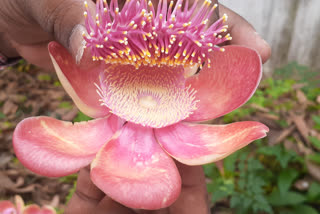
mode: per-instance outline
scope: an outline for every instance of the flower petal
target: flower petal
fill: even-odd
[[[24,209],[22,214],[56,214],[56,211],[52,208],[48,206],[46,206],[42,208],[41,209],[38,205],[32,204],[33,205],[29,205]]]
[[[16,209],[13,203],[7,200],[3,200],[5,201],[0,201],[0,213],[7,214],[15,213],[16,211]]]
[[[81,168],[89,164],[94,158],[99,149],[108,141],[121,125],[117,116],[112,115],[108,118],[97,119],[87,122],[74,123],[61,121],[48,117],[34,117],[28,118],[19,123],[16,128],[13,135],[13,144],[15,153],[22,164],[34,172],[42,175],[55,177],[67,175],[76,172]]]
[[[220,160],[257,139],[265,137],[269,129],[264,125],[258,122],[250,121],[238,122],[226,125],[209,125],[186,123],[181,123],[155,130],[155,134],[156,138],[160,144],[169,154],[180,162],[189,165],[200,165]]]
[[[173,160],[162,150],[155,140],[152,128],[139,126],[132,123],[127,123],[119,133],[103,147],[98,154],[91,167],[91,178],[95,185],[96,185],[110,197],[116,201],[128,207],[140,209],[158,209],[169,206],[176,200],[179,195],[181,186],[181,178]]]
[[[23,198],[22,200],[21,196],[17,195],[14,197],[14,199],[16,207],[18,213],[21,213],[25,206],[24,203]]]
[[[75,64],[75,61],[69,53],[63,46],[56,42],[50,42],[48,47],[49,51],[54,67],[59,78],[64,88],[68,93],[71,97],[79,109],[85,114],[94,118],[106,116],[106,115],[110,114],[108,108],[99,104],[101,104],[99,100],[100,98],[96,91],[97,89],[94,83],[99,83],[99,74],[103,69],[102,65],[98,63],[88,62],[82,62],[80,66]]]
[[[206,64],[199,74],[188,78],[186,85],[192,84],[190,85],[198,92],[195,94],[196,100],[200,100],[197,105],[198,109],[194,111],[194,113],[185,121],[202,121],[212,119],[228,113],[244,104],[254,93],[260,81],[262,74],[261,58],[256,51],[245,47],[237,46],[225,46],[225,52],[215,52],[210,56],[211,64],[210,62],[211,68]]]

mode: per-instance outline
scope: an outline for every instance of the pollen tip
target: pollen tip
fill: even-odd
[[[221,25],[221,23],[226,21],[228,17],[225,13],[213,26],[207,26],[212,10],[218,7],[218,4],[212,4],[213,0],[203,0],[202,10],[206,10],[209,15],[201,16],[198,14],[194,14],[194,6],[181,10],[182,5],[184,0],[179,0],[173,9],[174,1],[170,1],[169,7],[166,6],[167,1],[161,1],[159,8],[161,9],[156,12],[151,0],[127,0],[121,10],[117,6],[116,0],[112,0],[109,8],[106,0],[96,1],[97,7],[97,13],[94,18],[89,15],[88,4],[86,0],[84,3],[86,8],[84,14],[86,22],[86,27],[89,35],[83,37],[87,41],[87,46],[95,57],[92,59],[97,60],[102,57],[106,63],[117,64],[117,63],[128,64],[138,67],[142,65],[159,66],[165,65],[174,67],[180,65],[187,67],[192,66],[195,62],[191,60],[193,57],[197,64],[200,61],[205,61],[205,57],[198,58],[198,56],[207,56],[208,52],[219,50],[219,48],[212,48],[217,46],[225,41],[233,39],[230,35],[224,36],[219,34],[227,31],[228,25]],[[200,0],[195,0],[194,5],[198,4]],[[209,12],[209,4],[212,8]],[[124,39],[121,35],[125,35]],[[129,48],[131,52],[126,49]]]

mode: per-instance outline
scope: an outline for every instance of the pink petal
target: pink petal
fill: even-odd
[[[27,168],[36,173],[47,176],[62,176],[70,174],[89,164],[94,158],[99,149],[108,141],[121,125],[117,116],[112,115],[108,118],[97,119],[87,122],[74,123],[61,121],[48,117],[34,117],[28,118],[19,123],[16,128],[13,135],[13,144],[15,152],[18,158]]]
[[[226,125],[207,125],[187,123],[181,123],[155,130],[155,134],[156,138],[160,144],[169,154],[180,162],[189,165],[200,165],[220,160],[243,147],[247,145],[254,140],[265,137],[269,129],[264,125],[258,122],[250,121],[245,122],[238,122]]]
[[[23,199],[20,197],[22,196],[16,195],[14,199],[18,214],[19,213],[21,213],[25,206],[24,203]]]
[[[211,68],[206,64],[199,74],[188,78],[186,85],[191,84],[191,87],[197,90],[196,99],[200,101],[197,106],[198,108],[191,116],[185,120],[190,121],[202,121],[212,119],[228,113],[244,104],[254,93],[260,81],[262,74],[261,58],[256,51],[245,47],[237,46],[225,46],[225,52],[215,52],[210,56],[211,64],[210,62]]]
[[[91,178],[94,183],[111,198],[120,203],[131,208],[144,209],[158,209],[169,206],[176,200],[179,195],[181,186],[181,181],[179,173],[174,162],[161,148],[156,142],[152,128],[144,127],[130,123],[127,123],[114,139],[108,142],[98,154],[96,159],[93,161],[91,171]]]
[[[0,201],[0,214],[11,214],[16,212],[16,209],[13,203],[7,200],[3,200],[5,201]]]
[[[100,98],[96,90],[97,89],[94,83],[99,83],[99,76],[100,72],[104,70],[105,65],[101,65],[100,63],[86,62],[81,62],[81,66],[75,64],[75,61],[69,53],[63,46],[56,42],[50,42],[48,47],[51,58],[57,74],[64,88],[68,93],[71,97],[79,109],[84,113],[94,118],[101,117],[105,116],[109,114],[109,110],[106,106],[101,106]]]
[[[22,214],[41,214],[41,210],[39,206],[34,204],[26,206],[26,208],[24,209]]]
[[[46,206],[42,208],[39,207],[39,206],[32,204],[33,205],[28,205],[24,210],[22,214],[56,214],[56,211],[52,208],[48,206]]]

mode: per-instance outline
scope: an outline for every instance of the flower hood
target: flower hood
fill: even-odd
[[[218,43],[228,40],[229,36],[221,37],[211,33],[216,31],[223,32],[225,28],[221,24],[225,17],[204,31],[197,28],[204,28],[206,23],[201,24],[206,17],[201,14],[193,17],[186,8],[182,14],[180,0],[173,10],[172,5],[167,8],[166,1],[160,3],[156,14],[151,6],[147,11],[144,1],[131,0],[126,3],[120,13],[116,1],[111,1],[110,7],[98,0],[96,21],[89,17],[86,23],[89,35],[83,35],[87,41],[85,55],[93,55],[94,62],[82,60],[78,66],[65,48],[55,42],[49,43],[49,51],[58,76],[63,86],[81,111],[96,119],[74,124],[47,117],[36,117],[28,118],[19,123],[14,132],[13,141],[15,152],[20,161],[31,170],[39,174],[56,177],[71,174],[91,163],[91,179],[97,186],[113,199],[129,207],[141,209],[160,209],[173,203],[179,195],[181,187],[181,179],[173,159],[188,165],[200,165],[220,160],[253,141],[266,136],[268,129],[264,124],[252,121],[238,122],[226,125],[213,125],[196,123],[219,117],[241,106],[253,95],[261,78],[261,60],[256,51],[245,47],[237,46],[215,47],[217,51],[209,51],[213,41],[220,39]],[[170,25],[179,21],[187,25],[181,24],[181,28],[191,27],[187,32],[197,32],[192,37],[180,36],[181,30],[171,31]],[[198,60],[196,66],[201,68],[199,73],[191,68],[194,56]],[[206,0],[202,9],[208,14],[212,13],[213,9],[208,9],[210,4]],[[206,42],[202,32],[209,32],[213,39]],[[174,17],[171,21],[163,22],[164,17]],[[188,24],[190,19],[198,25]],[[146,33],[148,29],[153,32],[151,36]],[[119,32],[124,38],[118,41]],[[110,11],[109,17],[101,15]],[[123,18],[137,20],[133,23]],[[85,16],[92,17],[86,10]],[[184,52],[189,43],[191,48]],[[139,22],[141,26],[133,27]],[[187,16],[187,20],[179,20]],[[112,44],[108,42],[116,38]],[[170,49],[166,55],[166,47]],[[172,43],[169,41],[173,34]]]

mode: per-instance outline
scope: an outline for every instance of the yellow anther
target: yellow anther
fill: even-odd
[[[187,51],[186,48],[183,52],[183,56],[186,56]]]
[[[162,19],[163,18],[163,14],[160,14],[159,17],[159,19]]]
[[[107,33],[108,35],[111,31],[109,28],[107,31]]]
[[[136,22],[132,21],[129,23],[129,26],[133,26],[135,23]]]
[[[180,48],[182,46],[183,42],[181,40],[178,45]]]
[[[194,57],[196,53],[195,52],[194,50],[192,54],[190,55],[193,57]]]
[[[175,15],[171,15],[171,20],[174,21],[176,20]]]
[[[196,39],[195,43],[200,47],[202,47],[202,44],[198,41]]]
[[[224,23],[225,22],[226,22],[228,18],[227,14],[224,14],[222,18]]]
[[[174,27],[173,23],[172,25],[171,23],[168,27],[169,29],[170,27],[170,29]]]
[[[114,49],[114,47],[113,46],[109,46],[110,49]]]
[[[184,27],[186,27],[190,25],[188,23],[184,23],[183,26]]]
[[[184,34],[186,32],[184,31],[178,31],[179,34]]]
[[[149,1],[148,4],[151,8],[153,6],[151,1]]]
[[[213,7],[213,9],[216,9],[218,6],[218,4],[214,4]]]
[[[86,19],[87,17],[87,13],[86,10],[83,14]]]
[[[123,31],[123,34],[126,35],[128,34],[128,31]]]
[[[142,27],[143,26],[147,23],[143,20],[141,22]]]
[[[224,52],[226,50],[223,48],[218,49],[222,52]]]
[[[87,9],[88,7],[87,1],[84,1],[84,4]]]

